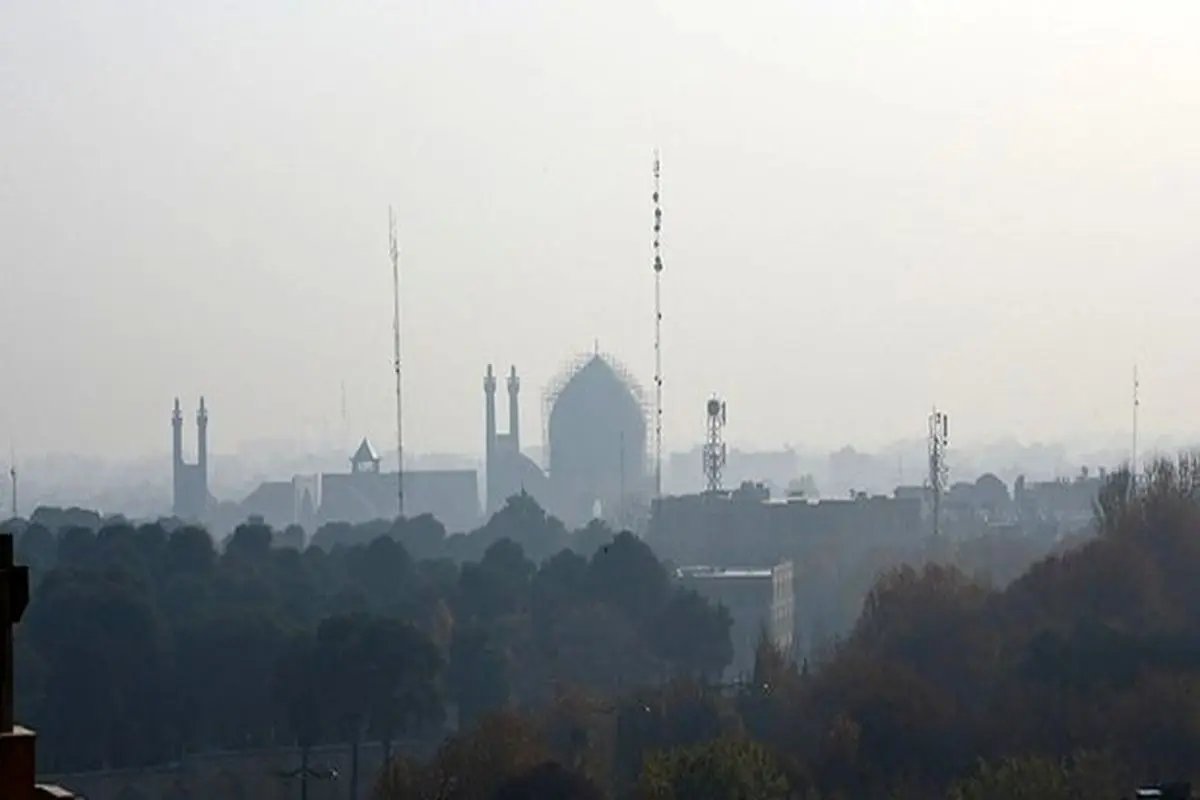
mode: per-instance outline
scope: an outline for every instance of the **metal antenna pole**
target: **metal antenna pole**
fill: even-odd
[[[654,205],[653,238],[653,268],[655,280],[654,293],[655,315],[654,349],[655,363],[655,429],[654,452],[655,501],[661,500],[662,486],[662,423],[663,419],[662,396],[663,383],[662,370],[661,325],[662,321],[661,298],[661,277],[663,269],[663,263],[661,255],[661,235],[662,217],[660,176],[661,178],[661,163],[657,149],[654,154],[653,170],[654,186],[652,198]]]
[[[948,444],[948,416],[935,407],[929,417],[928,453],[929,457],[929,473],[928,480],[932,503],[932,521],[933,535],[936,539],[941,534],[942,498],[949,484],[948,465],[946,459],[946,452]]]
[[[395,220],[392,209],[389,205],[389,251],[392,265],[394,298],[394,315],[393,328],[394,362],[396,401],[396,428],[398,465],[397,470],[398,517],[403,518],[405,513],[404,500],[404,482],[402,410],[402,387],[400,313],[400,290],[398,261],[399,251]]]
[[[1140,387],[1137,364],[1133,366],[1132,427],[1132,434],[1130,468],[1130,491],[1135,490],[1138,474],[1138,421],[1140,401],[1139,392]]]

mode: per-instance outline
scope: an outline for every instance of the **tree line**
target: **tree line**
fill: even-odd
[[[595,525],[563,537],[564,548],[536,563],[504,531],[516,520],[551,524],[530,498],[514,498],[472,545],[483,550],[478,560],[458,562],[449,557],[414,558],[408,546],[428,533],[427,519],[345,529],[342,541],[298,549],[286,545],[287,537],[261,524],[243,524],[219,548],[204,529],[110,521],[94,529],[74,524],[53,532],[38,520],[23,527],[17,539],[17,559],[30,566],[34,585],[29,609],[17,633],[17,714],[40,732],[39,766],[49,773],[164,764],[195,752],[299,744],[302,749],[327,743],[439,741],[447,728],[466,727],[495,710],[536,708],[567,684],[616,693],[623,687],[653,685],[677,674],[718,674],[731,659],[729,614],[674,584],[666,566],[638,538]]]
[[[946,798],[962,800],[1121,798],[1148,783],[1192,780],[1200,763],[1200,505],[1200,460],[1188,456],[1153,464],[1135,483],[1126,471],[1109,476],[1096,505],[1095,537],[1038,561],[1006,586],[987,585],[952,565],[932,563],[892,568],[880,575],[864,601],[856,625],[817,662],[797,665],[761,645],[753,680],[731,688],[680,675],[653,689],[602,696],[582,691],[565,693],[536,713],[505,710],[453,735],[430,760],[395,759],[376,786],[376,799],[633,798],[640,800],[789,800],[793,798]]]
[[[1042,558],[1009,583],[993,585],[951,563],[929,562],[883,570],[862,601],[855,625],[817,656],[799,664],[762,643],[752,677],[734,686],[715,679],[729,659],[729,614],[676,587],[666,567],[637,537],[592,529],[566,534],[566,547],[535,560],[502,530],[520,520],[553,524],[519,497],[503,511],[478,561],[414,557],[412,521],[400,521],[371,541],[295,550],[264,526],[244,525],[218,550],[203,530],[111,525],[99,530],[23,531],[17,554],[33,567],[37,588],[18,638],[19,713],[39,728],[51,770],[159,762],[199,748],[362,740],[439,742],[428,756],[397,748],[385,773],[371,779],[377,800],[531,798],[897,798],[1122,797],[1143,780],[1190,779],[1200,753],[1200,463],[1190,456],[1152,464],[1136,483],[1126,471],[1110,475],[1098,499],[1094,537]],[[535,543],[547,530],[532,524],[518,539]]]

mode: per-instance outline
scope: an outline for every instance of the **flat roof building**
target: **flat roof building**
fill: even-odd
[[[725,568],[702,566],[683,567],[676,571],[676,577],[686,586],[712,602],[718,603],[728,609],[733,620],[733,625],[730,633],[733,647],[733,659],[724,676],[727,680],[745,679],[753,674],[758,643],[764,633],[774,646],[788,658],[793,657],[794,625],[794,605],[793,566],[791,561],[783,561],[770,568]]]

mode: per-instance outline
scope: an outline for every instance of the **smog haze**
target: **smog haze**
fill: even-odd
[[[571,356],[600,345],[650,386],[653,372],[653,285],[650,261],[652,150],[663,154],[665,415],[667,446],[688,447],[702,436],[704,400],[715,390],[729,402],[729,439],[769,448],[788,441],[831,447],[921,436],[931,404],[954,413],[960,442],[1012,435],[1028,440],[1121,432],[1129,426],[1131,368],[1139,364],[1146,434],[1194,432],[1191,410],[1200,390],[1189,345],[1197,293],[1195,213],[1200,204],[1199,6],[1181,1],[881,0],[561,4],[550,2],[156,3],[11,2],[0,9],[0,275],[0,371],[9,389],[0,408],[0,436],[24,451],[122,456],[166,451],[171,398],[205,395],[213,412],[213,448],[225,452],[251,440],[301,438],[340,424],[343,383],[350,431],[386,441],[393,429],[388,205],[400,221],[407,449],[477,453],[483,430],[481,381],[485,364],[517,365],[527,389],[523,428],[541,430],[540,392]]]

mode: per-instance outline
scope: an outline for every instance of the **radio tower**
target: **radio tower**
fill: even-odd
[[[934,538],[941,534],[941,507],[942,497],[948,487],[949,471],[946,456],[948,441],[948,416],[935,407],[929,417],[928,450],[929,468],[928,485],[932,502],[932,526]]]
[[[400,291],[398,261],[399,252],[394,213],[389,205],[389,252],[392,266],[394,297],[394,310],[393,331],[396,415],[397,459],[398,457],[397,477],[398,518],[403,518],[405,514],[404,502],[402,412],[402,381],[401,358],[400,317]]]
[[[726,423],[726,404],[714,395],[706,404],[707,426],[707,436],[703,451],[703,467],[707,493],[714,494],[722,491],[722,475],[726,462],[726,446],[723,439],[723,430]]]
[[[654,208],[652,248],[653,252],[655,322],[654,336],[655,384],[654,478],[655,482],[655,501],[661,501],[662,485],[662,423],[663,419],[662,396],[663,383],[662,370],[661,325],[662,321],[661,298],[661,277],[663,269],[663,263],[661,255],[661,235],[662,219],[661,196],[661,164],[658,151],[654,150],[653,177],[654,185],[652,197]]]
[[[1138,475],[1138,421],[1140,402],[1139,392],[1140,386],[1137,365],[1133,369],[1132,404],[1132,433],[1129,489],[1131,494],[1135,491]]]

